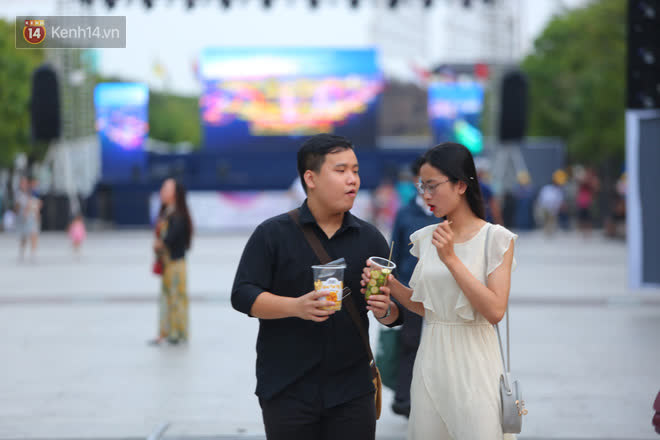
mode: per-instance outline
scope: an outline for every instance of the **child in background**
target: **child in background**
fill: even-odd
[[[77,214],[69,226],[68,233],[72,243],[75,253],[78,254],[80,247],[82,243],[86,237],[86,231],[84,222],[81,214]]]

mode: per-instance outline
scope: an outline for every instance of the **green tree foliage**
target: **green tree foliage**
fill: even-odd
[[[198,99],[194,97],[187,97],[151,91],[149,101],[149,113],[150,137],[155,139],[174,144],[185,142],[190,142],[195,146],[199,146],[201,141],[201,134],[200,115]]]
[[[30,110],[29,105],[31,93],[31,84],[32,72],[44,61],[44,52],[38,49],[20,50],[15,49],[14,24],[0,19],[0,167],[6,167],[11,165],[17,153],[24,152],[31,154],[44,150],[43,145],[36,145],[31,142],[30,129]]]
[[[621,162],[624,157],[625,66],[626,60],[626,0],[601,0],[593,2],[582,8],[567,11],[553,18],[541,35],[535,42],[533,52],[524,61],[522,65],[530,80],[530,136],[557,136],[563,138],[567,145],[570,160],[596,165],[613,160]]]

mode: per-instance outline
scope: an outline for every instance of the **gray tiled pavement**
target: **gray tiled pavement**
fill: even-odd
[[[17,263],[15,237],[0,234],[0,327],[3,355],[0,364],[0,439],[145,438],[163,422],[170,422],[165,439],[263,439],[263,429],[254,392],[254,343],[258,323],[232,310],[228,300],[233,273],[248,234],[198,236],[189,259],[191,304],[191,343],[184,347],[147,348],[145,341],[154,334],[156,316],[155,303],[158,279],[150,275],[150,235],[149,231],[91,233],[79,261],[72,256],[64,234],[44,234],[37,262]],[[512,288],[513,365],[524,387],[529,413],[521,439],[658,439],[650,424],[652,399],[660,388],[660,290],[633,292],[626,288],[625,244],[595,237],[587,242],[570,233],[548,242],[535,233],[520,237],[516,252],[518,263]],[[384,415],[378,425],[379,440],[405,439],[406,420],[389,412],[390,392],[386,390]]]

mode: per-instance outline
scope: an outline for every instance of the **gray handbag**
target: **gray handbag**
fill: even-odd
[[[520,434],[522,427],[522,416],[527,414],[521,388],[519,381],[514,379],[510,370],[510,342],[509,309],[507,304],[506,316],[507,336],[507,351],[506,364],[504,360],[504,352],[498,323],[494,325],[497,333],[503,366],[503,373],[500,377],[500,393],[502,413],[501,416],[501,421],[503,433]],[[488,246],[491,226],[489,224],[486,234],[486,273],[488,269]]]

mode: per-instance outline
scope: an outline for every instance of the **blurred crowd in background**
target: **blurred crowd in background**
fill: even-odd
[[[517,184],[510,190],[498,195],[494,191],[490,174],[490,164],[488,160],[476,160],[477,167],[489,221],[517,231],[529,231],[542,228],[548,238],[562,231],[579,231],[585,238],[589,237],[594,229],[602,229],[603,235],[610,238],[625,239],[626,203],[626,174],[623,172],[611,188],[603,188],[597,172],[592,168],[578,165],[556,170],[552,175],[552,182],[544,185],[535,184],[527,171],[519,172],[516,177]],[[398,209],[415,197],[415,180],[408,169],[404,168],[398,175],[383,181],[373,193],[373,221],[384,231],[391,230]]]

